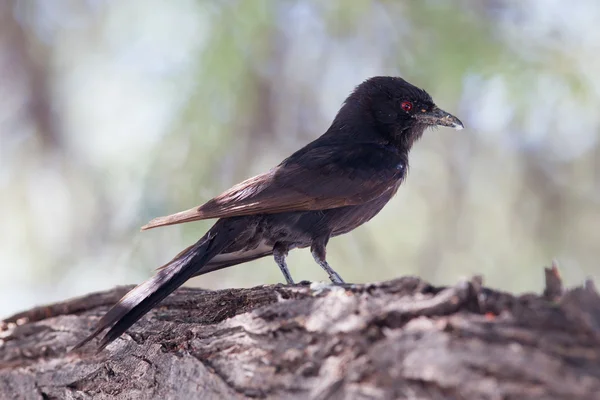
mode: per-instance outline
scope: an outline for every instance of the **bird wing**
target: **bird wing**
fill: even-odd
[[[373,143],[351,143],[308,147],[303,148],[268,172],[251,178],[238,184],[202,205],[179,213],[153,219],[142,230],[163,226],[214,218],[231,217],[258,214],[268,214],[295,211],[321,210],[365,203],[381,195],[397,185],[398,180],[402,179],[406,171],[406,157],[389,147]]]

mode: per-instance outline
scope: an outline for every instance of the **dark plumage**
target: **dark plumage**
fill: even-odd
[[[407,172],[409,150],[427,127],[438,125],[462,129],[463,125],[457,118],[438,108],[427,93],[400,78],[390,77],[374,77],[360,84],[346,100],[326,133],[293,154],[272,170],[242,182],[201,206],[169,216],[154,219],[142,229],[213,218],[219,218],[213,227],[195,244],[186,249],[158,271],[156,275],[129,292],[98,322],[96,330],[76,347],[80,347],[109,327],[108,333],[100,341],[100,349],[118,337],[154,306],[191,277],[267,256],[272,255],[283,273],[287,283],[294,283],[284,260],[290,249],[310,247],[314,259],[328,274],[333,283],[343,283],[342,279],[326,262],[326,246],[330,238],[350,231],[368,221],[380,211],[396,192]]]

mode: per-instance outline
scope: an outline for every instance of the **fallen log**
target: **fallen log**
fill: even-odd
[[[67,351],[93,329],[94,324],[130,287],[122,287],[23,312],[0,322],[0,399],[64,399],[111,398],[160,399],[234,399],[238,398],[341,399],[393,398],[432,399],[600,399],[600,298],[592,282],[564,292],[556,267],[546,269],[546,289],[542,295],[528,294],[518,296],[484,287],[479,277],[448,287],[435,287],[413,276],[380,283],[335,286],[327,284],[268,285],[251,288],[211,291],[181,287],[105,350],[97,354],[93,342],[75,354]]]

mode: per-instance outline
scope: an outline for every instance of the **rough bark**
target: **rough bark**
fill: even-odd
[[[600,299],[592,283],[564,292],[556,268],[546,270],[546,289],[543,295],[513,295],[485,288],[478,277],[451,287],[435,287],[413,276],[382,283],[338,286],[302,283],[294,286],[275,285],[217,291],[183,288],[174,293],[108,348],[97,354],[92,343],[75,355],[66,351],[91,331],[95,321],[130,288],[121,288],[31,310],[14,316],[0,323],[0,398],[62,399],[109,398],[160,399],[233,399],[237,398],[336,399],[405,398],[416,399],[600,399]]]

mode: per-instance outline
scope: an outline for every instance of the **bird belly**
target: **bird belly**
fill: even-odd
[[[252,246],[248,248],[243,249],[226,253],[219,254],[213,258],[210,262],[212,264],[228,264],[234,261],[246,259],[253,259],[271,253],[273,249],[273,245],[268,245],[266,240],[262,239],[256,247]]]
[[[330,226],[332,227],[331,236],[338,236],[349,232],[367,222],[377,215],[393,196],[396,193],[397,187],[387,193],[369,202],[360,205],[343,207],[339,209],[328,210],[330,222]]]

